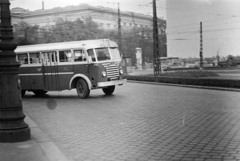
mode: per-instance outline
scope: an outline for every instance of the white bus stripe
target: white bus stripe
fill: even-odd
[[[35,73],[23,74],[19,74],[19,76],[24,76],[37,75],[59,75],[70,74],[74,74],[74,72],[61,72],[57,73],[43,73],[45,74],[41,73]]]

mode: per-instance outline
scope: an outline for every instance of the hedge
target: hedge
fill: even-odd
[[[240,80],[224,79],[205,78],[187,78],[175,77],[157,76],[140,76],[126,75],[123,77],[128,79],[129,80],[142,81],[155,82],[164,83],[179,84],[190,85],[209,86],[216,87],[233,88],[239,88],[240,90]]]

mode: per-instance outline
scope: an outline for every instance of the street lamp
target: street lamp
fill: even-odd
[[[1,0],[0,3],[0,142],[10,143],[11,142],[18,142],[25,141],[30,139],[30,130],[28,126],[24,121],[25,116],[23,113],[22,108],[21,91],[19,78],[18,73],[20,64],[16,60],[16,55],[14,51],[17,46],[13,40],[13,33],[11,23],[11,16],[9,8],[9,0]]]

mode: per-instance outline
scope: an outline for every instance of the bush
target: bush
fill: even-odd
[[[204,71],[188,71],[182,72],[184,71],[177,71],[179,72],[164,73],[159,76],[175,77],[182,77],[193,78],[208,77],[214,77],[218,76],[218,74],[214,72]]]
[[[213,78],[200,78],[203,76],[201,75],[200,73],[199,75],[194,72],[194,75],[192,72],[189,76],[188,74],[189,77],[182,77],[187,75],[186,73],[176,74],[171,75],[173,76],[169,76],[170,74],[167,76],[162,76],[164,75],[158,76],[133,76],[129,75],[123,76],[129,80],[143,81],[154,82],[164,83],[179,84],[191,85],[208,86],[217,87],[232,88],[236,88],[240,89],[240,81],[238,80],[232,80]],[[211,72],[211,74],[207,73],[205,76],[213,76]],[[201,77],[197,77],[200,76],[201,76]],[[181,78],[180,76],[181,74]]]

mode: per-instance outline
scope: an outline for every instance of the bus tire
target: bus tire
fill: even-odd
[[[25,96],[26,90],[21,90],[21,97],[24,97]]]
[[[76,90],[79,97],[79,98],[84,99],[88,98],[90,93],[90,90],[87,83],[84,79],[81,78],[77,80],[76,83]]]
[[[38,96],[46,94],[48,91],[40,90],[33,90],[32,92],[36,95]]]
[[[105,88],[102,88],[103,92],[107,95],[111,95],[114,91],[115,90],[115,86],[109,86]]]

